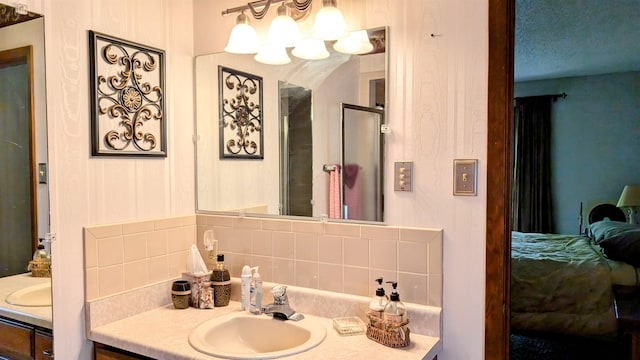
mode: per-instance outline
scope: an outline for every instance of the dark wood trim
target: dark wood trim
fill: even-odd
[[[510,283],[510,230],[511,148],[513,81],[513,56],[515,17],[515,0],[489,0],[489,52],[488,75],[488,126],[486,249],[485,337],[485,359],[508,359],[509,355],[510,311],[509,305]]]

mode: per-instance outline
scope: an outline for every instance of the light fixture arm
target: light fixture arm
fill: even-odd
[[[292,0],[293,4],[294,2],[295,7],[298,11],[303,12],[307,10],[311,5],[312,0]]]
[[[288,0],[259,0],[257,1],[250,2],[245,5],[227,9],[221,12],[223,16],[229,15],[237,12],[241,12],[245,10],[249,10],[254,18],[259,20],[265,17],[272,3],[279,3],[286,4]],[[312,0],[291,0],[290,3],[292,3],[297,11],[301,12],[305,12],[311,7]]]

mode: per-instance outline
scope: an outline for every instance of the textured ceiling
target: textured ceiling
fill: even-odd
[[[640,71],[640,0],[516,0],[515,65],[514,73],[516,81],[521,81],[600,74],[625,71]]]

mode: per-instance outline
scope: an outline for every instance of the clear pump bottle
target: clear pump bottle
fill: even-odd
[[[375,280],[378,284],[378,287],[376,291],[375,295],[371,300],[369,304],[369,309],[368,314],[376,318],[382,318],[384,310],[389,300],[387,296],[383,287],[383,278],[378,278]]]
[[[250,312],[254,314],[262,314],[263,287],[263,283],[260,276],[259,271],[259,267],[255,267],[250,270],[255,270],[252,275],[250,286]]]
[[[392,284],[393,289],[388,303],[385,307],[383,315],[384,320],[389,322],[398,324],[401,323],[406,322],[406,309],[404,304],[400,300],[399,295],[397,291],[397,282],[387,282]]]
[[[41,260],[47,260],[48,256],[48,255],[43,244],[39,244],[37,247],[37,249],[34,253],[33,255],[33,259],[34,261]]]

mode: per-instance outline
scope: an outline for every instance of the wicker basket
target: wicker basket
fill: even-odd
[[[400,323],[394,323],[369,315],[369,323],[367,326],[366,334],[368,338],[386,346],[394,348],[404,347],[410,345],[410,331],[407,325],[409,321],[407,320]]]
[[[51,262],[43,260],[34,260],[29,262],[28,268],[31,272],[33,277],[51,277]]]

